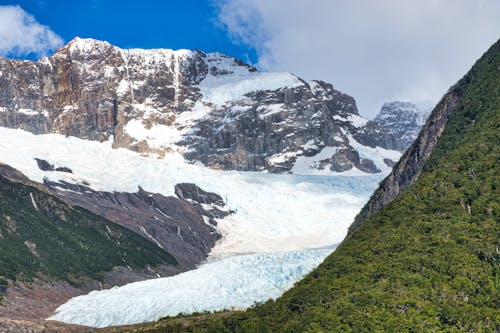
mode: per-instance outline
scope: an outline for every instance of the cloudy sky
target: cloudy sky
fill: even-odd
[[[332,0],[192,0],[148,1],[147,5],[137,6],[137,1],[123,0],[118,7],[115,1],[91,0],[62,2],[53,0],[0,1],[7,6],[0,7],[0,54],[12,57],[36,57],[46,54],[76,36],[104,39],[122,47],[138,47],[197,48],[207,51],[220,51],[253,63],[261,70],[292,72],[306,79],[320,79],[333,83],[336,88],[355,97],[361,114],[372,117],[384,102],[397,99],[418,102],[436,102],[454,82],[460,78],[486,49],[500,37],[500,0],[358,0],[354,1]]]

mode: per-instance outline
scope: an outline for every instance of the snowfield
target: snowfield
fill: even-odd
[[[168,154],[162,159],[152,156],[144,156],[126,149],[111,149],[111,141],[101,143],[55,134],[35,135],[25,131],[0,127],[0,161],[19,170],[32,180],[42,183],[44,178],[54,181],[62,180],[77,184],[88,184],[97,191],[137,192],[139,186],[149,192],[174,195],[174,185],[183,182],[192,182],[205,190],[220,194],[234,214],[218,222],[218,228],[224,237],[213,249],[212,256],[223,257],[230,255],[261,252],[288,251],[328,246],[342,241],[353,218],[374,190],[384,174],[330,177],[213,170],[200,165],[186,163],[179,153]],[[74,173],[43,171],[38,168],[35,158],[41,158],[58,167],[62,166],[70,168]]]
[[[98,291],[75,298],[60,306],[50,319],[96,327],[144,322],[175,314],[248,307],[254,303],[277,297],[320,263],[333,249],[327,247],[342,241],[352,220],[388,171],[372,175],[360,173],[354,176],[336,175],[322,176],[212,170],[198,163],[188,164],[179,153],[168,153],[161,159],[153,155],[147,157],[125,149],[112,149],[110,141],[102,143],[55,134],[35,135],[25,131],[0,127],[0,161],[19,170],[32,180],[42,182],[45,177],[54,181],[62,180],[78,184],[88,184],[95,190],[107,191],[136,192],[140,186],[147,191],[173,196],[175,183],[192,182],[205,190],[220,194],[234,214],[218,221],[218,229],[223,236],[213,249],[207,262],[196,269],[176,276],[139,282],[110,290]],[[41,158],[58,167],[69,167],[74,173],[43,171],[38,168],[35,158]],[[380,155],[388,155],[387,151],[367,149],[362,154],[378,154],[376,160],[380,160]]]
[[[54,315],[48,319],[96,327],[123,325],[157,320],[166,316],[173,316],[178,314],[229,309],[241,309],[251,306],[255,303],[278,297],[286,290],[292,287],[293,283],[318,266],[333,249],[329,248],[267,254],[257,254],[236,256],[205,264],[198,268],[172,277],[156,279],[133,283],[107,290],[91,292],[87,295],[76,297],[59,307]]]

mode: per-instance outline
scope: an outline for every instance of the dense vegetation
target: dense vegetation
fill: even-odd
[[[80,208],[70,207],[54,197],[36,188],[18,183],[12,182],[0,175],[0,289],[6,278],[17,280],[30,280],[35,277],[55,278],[75,283],[81,278],[101,279],[103,271],[109,271],[115,266],[145,267],[147,265],[155,266],[159,264],[177,264],[172,256],[143,238],[128,230]]]
[[[500,332],[500,42],[497,42],[453,88],[460,92],[461,97],[419,179],[394,201],[368,219],[320,266],[276,301],[270,301],[243,312],[211,317],[203,316],[168,319],[149,325],[135,327],[136,331],[159,332],[441,332]]]

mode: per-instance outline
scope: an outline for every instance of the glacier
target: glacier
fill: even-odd
[[[194,270],[170,277],[150,280],[128,284],[122,287],[116,287],[108,290],[94,291],[86,295],[76,297],[59,307],[49,320],[53,320],[95,327],[102,327],[132,324],[157,320],[166,316],[173,316],[178,314],[229,309],[241,309],[272,298],[277,298],[297,281],[320,264],[334,249],[330,248],[285,252],[263,253],[235,256],[207,263]]]
[[[99,191],[136,192],[139,186],[149,192],[174,195],[174,185],[183,182],[194,183],[207,191],[220,194],[234,214],[218,221],[217,227],[222,236],[210,253],[208,261],[196,269],[176,276],[138,282],[108,290],[96,291],[72,299],[59,307],[50,319],[89,326],[101,327],[144,322],[175,314],[228,309],[242,309],[280,295],[317,266],[333,250],[332,245],[342,242],[353,219],[388,171],[375,174],[358,173],[329,175],[310,175],[304,167],[303,174],[274,174],[270,173],[214,170],[199,163],[187,163],[180,153],[168,153],[163,159],[153,155],[145,156],[123,148],[113,149],[111,139],[104,143],[55,134],[36,135],[22,130],[0,127],[0,160],[22,172],[33,181],[42,182],[46,179],[57,182],[62,180],[74,184],[83,184]],[[70,168],[74,173],[40,170],[34,158],[41,158],[52,164]],[[378,160],[392,152],[368,147],[361,152]]]

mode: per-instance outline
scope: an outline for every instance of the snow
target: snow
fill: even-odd
[[[131,119],[126,125],[124,129],[127,134],[139,141],[145,140],[152,149],[161,148],[174,147],[176,143],[182,139],[182,132],[178,130],[172,126],[161,125],[157,124],[153,124],[150,128],[146,128],[142,121],[138,119]]]
[[[32,193],[30,191],[30,196],[32,204],[36,211],[38,211],[39,210],[36,202],[34,198]]]
[[[378,146],[373,148],[368,146],[364,146],[357,141],[349,134],[347,134],[348,139],[350,144],[354,149],[358,151],[360,158],[370,159],[374,162],[378,169],[385,173],[389,173],[392,169],[391,167],[387,166],[383,160],[386,158],[396,162],[399,160],[402,154],[400,152],[393,150],[389,150]]]
[[[49,320],[55,320],[94,327],[101,327],[130,324],[157,320],[163,317],[186,313],[222,310],[230,308],[239,309],[251,306],[255,303],[278,297],[294,283],[316,267],[334,249],[327,248],[268,254],[256,254],[236,256],[205,264],[194,270],[171,277],[161,278],[129,284],[108,290],[94,291],[84,296],[76,297],[59,307]]]
[[[309,81],[308,83],[313,94],[315,95],[319,92],[323,91],[323,88],[315,81]]]
[[[287,152],[279,153],[275,154],[268,158],[268,163],[273,164],[277,164],[284,163],[298,155],[302,154],[303,153],[302,149],[294,152]]]
[[[351,115],[347,118],[352,124],[352,125],[359,128],[365,126],[368,122],[368,120],[360,116],[356,115]]]
[[[187,135],[191,134],[197,129],[193,126],[198,120],[206,116],[210,113],[211,109],[198,100],[190,111],[185,111],[176,116],[174,124],[170,126],[153,123],[149,128],[141,119],[130,119],[124,127],[124,131],[138,142],[143,140],[147,142],[148,146],[153,149],[160,149],[169,151],[169,148],[174,151],[181,152],[186,152],[189,148],[176,144],[180,141]],[[147,118],[149,115],[160,112],[158,110],[146,104],[133,104],[134,108],[143,112],[143,118]]]
[[[42,115],[46,117],[48,117],[49,116],[47,111],[43,110],[45,111],[39,112],[32,109],[26,108],[20,108],[16,110],[18,111],[17,112],[27,115],[31,116]]]
[[[346,121],[351,122],[351,124],[355,127],[359,128],[365,126],[368,122],[369,120],[358,115],[356,115],[352,114],[347,117],[343,117],[339,115],[335,115],[333,118],[333,119],[342,121]]]
[[[329,163],[325,169],[320,168],[320,162],[326,160],[330,159],[333,154],[338,150],[338,147],[331,147],[327,146],[322,149],[319,153],[315,155],[310,157],[306,156],[298,156],[291,170],[292,173],[298,175],[306,175],[310,174],[328,176],[338,175],[339,173],[329,170]]]
[[[203,96],[203,102],[212,103],[218,105],[222,105],[227,102],[239,99],[252,92],[266,90],[275,90],[285,88],[291,88],[303,85],[303,83],[295,76],[289,73],[251,72],[242,72],[240,69],[238,72],[222,75],[216,75],[208,74],[199,84],[200,90]]]
[[[258,110],[260,112],[265,110],[266,112],[262,114],[259,115],[260,118],[263,119],[274,114],[276,114],[283,111],[284,110],[283,108],[284,104],[283,103],[280,103],[276,104],[264,105],[257,108],[257,112]]]
[[[208,106],[199,101],[198,100],[190,111],[184,111],[176,116],[176,124],[184,126],[189,125],[193,125],[197,121],[208,115],[213,110]]]
[[[127,80],[123,79],[119,82],[119,84],[116,91],[117,95],[121,97],[125,95],[129,92],[129,83]]]
[[[315,140],[310,140],[306,142],[303,146],[303,150],[305,150],[318,149],[318,147],[315,142]]]

